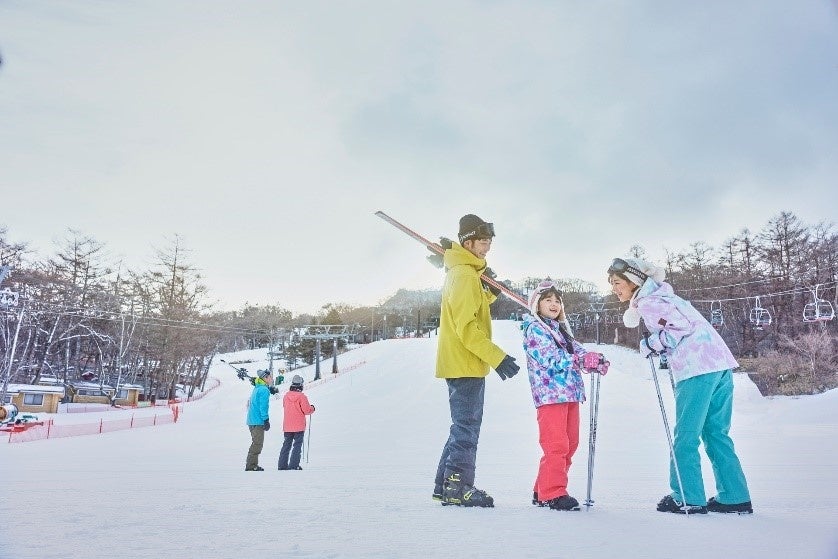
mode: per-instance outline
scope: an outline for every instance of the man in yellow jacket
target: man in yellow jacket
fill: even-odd
[[[482,421],[486,378],[490,368],[494,368],[504,381],[518,373],[519,367],[513,358],[491,341],[491,319],[489,306],[498,296],[480,281],[480,276],[487,267],[485,257],[491,247],[494,231],[493,225],[472,214],[461,217],[459,224],[459,245],[454,243],[445,251],[443,259],[446,270],[446,277],[442,292],[436,376],[447,381],[452,424],[449,437],[442,452],[435,480],[434,499],[442,501],[443,505],[493,507],[493,499],[485,492],[474,487],[476,452]]]

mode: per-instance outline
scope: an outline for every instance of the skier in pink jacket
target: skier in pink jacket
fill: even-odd
[[[284,440],[278,460],[278,470],[301,470],[300,461],[306,425],[306,416],[311,414],[315,411],[315,407],[309,403],[307,396],[303,392],[304,379],[299,375],[294,375],[289,391],[283,396],[284,418],[283,422]]]

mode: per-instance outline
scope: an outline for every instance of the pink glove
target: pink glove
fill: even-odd
[[[610,362],[606,360],[602,354],[595,352],[588,352],[583,357],[581,366],[583,367],[584,372],[588,372],[591,373],[596,372],[604,376],[608,371],[610,364]]]
[[[604,361],[602,354],[595,352],[588,352],[583,356],[582,361],[582,367],[588,371],[596,370],[599,365]]]
[[[610,362],[606,360],[604,360],[601,364],[597,366],[596,370],[600,375],[605,376],[609,370]]]

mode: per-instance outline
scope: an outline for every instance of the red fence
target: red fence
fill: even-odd
[[[18,427],[26,427],[20,430],[16,429],[9,432],[8,443],[20,442],[85,435],[99,434],[128,429],[176,423],[181,411],[180,405],[171,405],[167,412],[159,413],[149,416],[138,416],[134,414],[129,418],[124,418],[109,420],[101,419],[96,422],[77,424],[56,425],[52,419],[45,422],[27,426],[23,425]]]

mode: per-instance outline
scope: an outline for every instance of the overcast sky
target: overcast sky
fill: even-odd
[[[651,2],[441,1],[188,1],[0,0],[0,220],[12,241],[25,243],[46,256],[71,227],[104,242],[113,257],[134,268],[146,268],[156,248],[179,234],[221,308],[239,308],[243,303],[279,304],[296,312],[315,312],[325,303],[376,304],[402,287],[438,287],[442,274],[424,261],[425,250],[372,214],[381,209],[431,238],[456,235],[459,216],[472,212],[495,224],[497,235],[488,263],[504,278],[546,275],[587,279],[605,290],[604,271],[611,259],[639,243],[655,260],[700,240],[715,247],[745,227],[758,230],[781,211],[792,211],[807,224],[836,221],[838,199],[838,8],[830,1]]]

